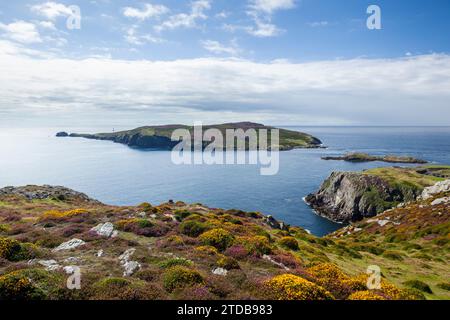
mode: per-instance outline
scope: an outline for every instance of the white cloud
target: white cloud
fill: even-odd
[[[4,37],[23,43],[36,43],[43,42],[37,29],[35,24],[23,21],[20,20],[9,24],[4,24],[0,23],[0,30],[4,32]]]
[[[263,21],[258,18],[255,18],[255,26],[249,27],[246,28],[246,31],[250,34],[257,37],[273,37],[279,35],[285,31],[279,28],[275,25],[271,23],[268,23]]]
[[[269,14],[271,14],[276,11],[281,10],[291,9],[295,7],[295,0],[250,0],[250,5],[249,5],[252,10],[262,12]]]
[[[220,19],[225,19],[229,17],[230,15],[230,13],[226,11],[222,11],[218,13],[215,16],[215,18]]]
[[[160,43],[164,42],[164,39],[156,37],[150,34],[144,34],[142,35],[138,33],[137,28],[139,28],[135,25],[130,27],[126,30],[125,40],[129,43],[135,45],[142,45],[146,43]]]
[[[198,0],[191,3],[191,11],[188,13],[182,13],[171,16],[165,21],[154,28],[159,32],[167,29],[171,30],[179,28],[193,28],[197,26],[197,20],[206,20],[208,17],[205,12],[211,8],[210,0]]]
[[[70,16],[72,13],[70,6],[67,6],[61,3],[58,3],[49,1],[44,3],[32,6],[31,9],[34,12],[49,19],[53,20],[57,18],[62,16],[63,17]]]
[[[155,5],[147,3],[146,3],[141,10],[137,8],[129,7],[125,7],[123,11],[124,16],[131,18],[135,18],[139,20],[143,21],[147,19],[155,17],[159,17],[169,12],[169,10],[166,6],[162,5]]]
[[[255,26],[250,26],[245,28],[246,32],[250,34],[257,37],[272,37],[277,36],[283,33],[285,31],[272,23],[272,17],[275,12],[280,10],[284,10],[291,9],[295,7],[295,0],[249,0],[249,11],[247,11],[247,15],[253,20]]]
[[[40,21],[39,24],[39,26],[45,29],[54,30],[56,30],[55,24],[51,21]]]
[[[225,54],[232,55],[230,56],[235,56],[239,54],[240,53],[240,49],[238,47],[236,42],[232,41],[228,46],[221,43],[217,41],[211,40],[205,40],[201,42],[201,43],[204,49],[214,54],[220,55]]]
[[[311,22],[307,24],[311,27],[325,27],[329,25],[329,22],[327,21],[317,21],[315,22]]]
[[[126,114],[141,119],[152,119],[158,123],[160,118],[173,122],[185,122],[194,119],[202,120],[214,115],[225,114],[228,120],[253,119],[274,123],[355,124],[449,124],[450,112],[448,105],[450,98],[450,55],[426,55],[393,59],[368,59],[338,60],[304,63],[293,63],[282,60],[270,63],[258,63],[246,60],[210,58],[168,61],[128,61],[103,58],[89,59],[36,58],[9,43],[0,42],[0,97],[0,114],[14,114],[18,116],[59,112],[67,117],[74,114],[89,117],[98,115],[107,120],[115,114],[122,117]]]

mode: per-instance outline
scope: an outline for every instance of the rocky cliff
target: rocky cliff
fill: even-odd
[[[383,212],[388,209],[395,207],[404,202],[409,202],[414,200],[421,195],[424,188],[431,186],[443,178],[436,177],[432,173],[438,170],[424,170],[424,168],[394,168],[388,168],[374,169],[363,172],[334,172],[324,182],[318,192],[309,195],[305,198],[306,202],[320,215],[336,222],[344,222],[357,221],[367,217],[371,217]],[[448,167],[442,167],[443,170],[448,170]]]

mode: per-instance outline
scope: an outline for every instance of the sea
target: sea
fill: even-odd
[[[393,154],[413,156],[438,164],[450,164],[450,127],[304,127],[290,126],[284,128],[308,133],[320,138],[327,149],[299,149],[280,153],[280,165],[278,174],[271,176],[261,176],[259,167],[254,165],[175,165],[171,160],[170,151],[141,150],[108,141],[87,140],[80,138],[56,138],[55,133],[59,131],[90,133],[111,132],[111,127],[74,127],[68,128],[44,127],[32,127],[24,128],[1,126],[0,131],[0,187],[34,184],[40,185],[44,184],[65,186],[84,193],[107,204],[118,205],[136,205],[143,202],[158,204],[171,200],[205,204],[209,207],[261,212],[292,225],[303,227],[313,234],[321,236],[332,232],[343,226],[317,216],[303,200],[305,196],[319,189],[322,182],[334,171],[358,171],[381,166],[393,166],[382,162],[350,163],[339,161],[324,161],[321,157],[356,151],[377,155]],[[115,130],[132,128],[116,126]]]

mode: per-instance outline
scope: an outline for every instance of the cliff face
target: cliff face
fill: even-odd
[[[311,194],[305,200],[315,209],[318,214],[337,222],[344,222],[360,220],[363,218],[374,216],[395,205],[406,200],[406,198],[411,199],[411,195],[405,194],[400,190],[393,188],[385,181],[378,177],[359,173],[345,172],[334,172],[322,185],[320,189],[317,193]]]
[[[450,166],[434,165],[411,168],[393,167],[371,169],[363,172],[334,172],[324,182],[319,191],[306,197],[306,202],[320,215],[337,222],[344,222],[357,221],[367,217],[371,217],[397,206],[401,203],[415,201],[428,187],[438,188],[441,184],[445,185],[444,179],[448,179],[450,174]]]

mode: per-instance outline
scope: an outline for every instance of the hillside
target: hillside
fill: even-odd
[[[137,128],[132,130],[109,133],[87,134],[80,134],[76,133],[68,134],[62,131],[56,134],[60,137],[78,137],[99,140],[109,140],[118,143],[126,144],[131,147],[143,148],[166,149],[171,149],[180,142],[178,141],[171,141],[172,132],[177,129],[188,129],[193,136],[193,127],[182,125],[166,125],[162,126],[148,126]],[[300,132],[283,129],[279,129],[280,133],[280,137],[279,148],[281,151],[290,150],[297,148],[316,148],[321,147],[322,143],[320,140],[308,134]],[[213,128],[221,131],[225,140],[225,131],[228,129],[254,129],[258,132],[262,129],[268,130],[269,147],[270,145],[270,130],[277,128],[255,123],[245,122],[240,123],[232,123],[215,125],[203,126],[203,131]],[[211,143],[204,141],[204,145]],[[246,149],[249,149],[247,144]]]
[[[389,212],[373,221],[368,220],[346,228],[327,237],[318,238],[297,227],[292,227],[260,213],[208,208],[204,205],[170,201],[161,205],[141,204],[137,206],[121,207],[103,204],[85,195],[63,187],[39,186],[0,189],[0,299],[279,299],[286,300],[357,299],[399,299],[450,298],[448,279],[450,268],[448,263],[449,203],[440,199],[450,194],[431,195],[431,199]],[[384,278],[380,290],[367,291],[365,273],[368,265],[381,265]],[[81,268],[81,290],[67,290],[66,280],[76,267]],[[417,284],[423,282],[430,287],[431,293],[424,287]],[[393,222],[381,223],[381,218]]]
[[[412,168],[391,167],[371,169],[361,172],[333,172],[323,183],[319,190],[315,193],[308,195],[305,200],[315,209],[317,213],[333,221],[342,222],[356,221],[367,217],[371,217],[397,206],[402,203],[416,200],[425,188],[450,177],[450,166],[429,165]]]

